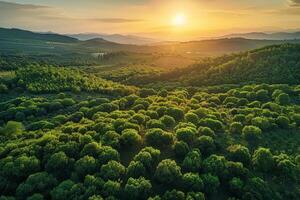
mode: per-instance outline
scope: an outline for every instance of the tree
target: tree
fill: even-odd
[[[288,105],[290,103],[290,99],[289,95],[285,93],[282,93],[280,94],[276,97],[275,102],[281,105]]]
[[[122,145],[126,147],[133,147],[138,146],[141,142],[141,137],[136,130],[132,129],[127,129],[123,131],[121,136],[120,139]]]
[[[127,176],[129,177],[138,178],[142,176],[145,176],[146,174],[146,169],[143,164],[142,162],[138,161],[132,161],[129,164],[128,168],[127,166]]]
[[[118,151],[109,146],[103,146],[102,145],[100,154],[98,158],[98,162],[101,164],[105,164],[110,161],[112,160],[116,161],[120,161],[120,156]]]
[[[208,127],[215,131],[219,131],[222,130],[223,126],[222,122],[218,120],[210,118],[203,118],[205,119],[201,119],[199,122],[200,125],[203,126]]]
[[[78,178],[83,179],[87,174],[91,174],[95,173],[95,172],[97,168],[97,163],[96,159],[90,156],[85,156],[76,161],[75,166],[75,172]]]
[[[185,191],[200,191],[202,190],[204,186],[203,187],[203,182],[199,175],[200,174],[194,173],[187,173],[183,175],[182,180],[183,187],[187,190]]]
[[[242,131],[242,134],[245,139],[249,142],[253,143],[257,141],[261,136],[262,132],[261,129],[255,126],[249,125],[251,126],[245,126]]]
[[[229,129],[230,133],[235,134],[240,134],[242,131],[243,127],[242,123],[238,122],[234,122],[230,124],[230,128]]]
[[[176,135],[178,140],[181,140],[187,143],[191,143],[194,139],[195,135],[195,130],[191,128],[181,128],[176,130]]]
[[[274,166],[274,159],[272,154],[270,150],[265,148],[260,148],[256,150],[255,151],[252,158],[252,163],[255,169],[259,171],[266,172],[271,172]]]
[[[211,128],[207,127],[200,126],[198,129],[198,135],[203,136],[201,135],[209,136],[213,138],[216,136],[215,133]]]
[[[205,200],[205,195],[201,192],[188,192],[186,198],[186,200]]]
[[[152,186],[149,180],[147,180],[143,177],[141,177],[137,179],[131,178],[129,178],[125,186],[124,191],[128,199],[147,199],[151,191],[152,187]]]
[[[210,156],[203,161],[203,169],[205,173],[210,173],[214,175],[221,176],[223,176],[223,174],[226,168],[226,163],[227,161],[224,156],[219,156],[214,154]]]
[[[162,160],[158,165],[155,172],[155,179],[159,182],[163,184],[175,184],[180,178],[182,174],[181,173],[181,169],[177,164],[175,161],[168,159],[164,159],[166,160]]]
[[[64,152],[59,152],[51,155],[45,166],[46,171],[53,174],[58,178],[65,178],[69,176],[69,172],[71,171],[73,166],[74,160],[69,158],[68,157]]]
[[[198,124],[199,120],[198,114],[197,116],[195,113],[189,112],[184,116],[186,122],[190,122],[196,125]]]
[[[175,153],[176,156],[180,158],[181,158],[185,157],[188,152],[189,152],[189,148],[188,144],[183,141],[176,141],[174,145],[173,144],[173,149]]]
[[[63,199],[67,200],[71,199],[72,195],[72,188],[74,188],[75,184],[72,180],[68,179],[64,181],[63,181],[58,185],[51,191],[51,198],[54,200],[59,200]]]
[[[166,191],[164,195],[163,196],[163,200],[185,200],[185,195],[182,191],[178,191],[174,189],[170,191]]]
[[[120,179],[124,175],[126,170],[124,166],[118,162],[114,161],[109,161],[107,164],[103,165],[102,166],[100,172],[101,177],[105,179],[106,180],[116,180]]]
[[[28,200],[44,200],[44,196],[42,194],[36,193],[31,196],[26,199]]]
[[[159,147],[165,146],[169,145],[173,143],[173,135],[171,133],[164,131],[163,130],[158,128],[156,128],[148,130],[145,136],[145,139],[147,144]]]
[[[236,196],[239,197],[241,196],[243,192],[244,182],[239,178],[234,177],[234,178],[229,181],[229,188],[231,192],[232,193]]]
[[[13,121],[9,121],[1,131],[0,129],[0,134],[5,136],[8,137],[13,138],[23,133],[24,128],[22,123]]]
[[[243,164],[248,165],[250,163],[251,157],[249,150],[247,147],[240,145],[232,145],[228,147],[227,150],[229,153],[229,158],[234,161],[238,162],[242,162]]]
[[[120,146],[120,135],[114,131],[107,131],[102,137],[103,144],[108,146],[112,146],[114,148],[119,148]]]
[[[210,194],[214,193],[214,191],[215,193],[220,184],[219,178],[216,176],[209,174],[203,174],[201,177],[201,178],[203,181],[204,189],[205,193]]]
[[[158,120],[160,120],[163,125],[164,123],[164,126],[168,128],[172,128],[175,124],[176,122],[174,118],[170,116],[166,115],[165,115]]]
[[[215,140],[211,137],[209,136],[201,136],[197,138],[195,142],[195,146],[200,149],[201,153],[202,153],[207,156],[211,154],[215,151],[216,147],[214,141]]]
[[[51,175],[50,175],[46,172],[40,172],[31,175],[27,178],[25,182],[21,183],[18,187],[16,191],[16,196],[21,199],[24,199],[25,197],[29,197],[35,193],[42,193],[47,195],[49,194],[51,189],[57,184],[57,180]]]
[[[120,183],[116,181],[109,180],[103,185],[102,194],[106,197],[111,196],[118,197],[120,195],[121,191],[121,187]]]
[[[166,114],[172,117],[177,121],[181,120],[184,116],[184,113],[182,109],[174,107],[170,107],[172,108],[168,108],[166,112]]]
[[[284,128],[289,128],[290,121],[287,117],[283,116],[278,116],[276,119],[276,123],[279,127]]]
[[[198,172],[200,170],[202,163],[201,155],[199,150],[195,149],[194,149],[186,155],[183,161],[182,166],[185,171],[192,172]]]

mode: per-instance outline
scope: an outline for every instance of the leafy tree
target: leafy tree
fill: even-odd
[[[173,135],[171,133],[164,131],[163,130],[158,128],[153,128],[155,129],[149,129],[145,136],[145,139],[147,144],[159,147],[165,146],[169,145],[173,143]]]
[[[232,193],[236,196],[240,197],[243,192],[244,183],[241,179],[234,177],[234,178],[230,180],[229,184],[229,188]]]
[[[69,158],[64,152],[59,152],[51,155],[50,159],[48,160],[45,166],[46,171],[54,175],[58,178],[67,178],[69,174],[69,173],[72,169],[74,161],[74,160]]]
[[[214,152],[216,148],[214,141],[214,139],[212,137],[208,136],[200,136],[200,137],[196,139],[195,144],[196,147],[199,148],[202,153],[207,156]]]
[[[198,124],[199,120],[198,114],[197,116],[195,113],[189,112],[186,114],[185,113],[184,119],[185,117],[185,121],[190,122],[196,125]]]
[[[243,164],[248,165],[250,163],[251,157],[249,150],[247,147],[240,145],[232,145],[228,147],[227,150],[229,153],[229,158],[234,161],[238,162],[242,162]]]
[[[70,200],[73,194],[72,188],[74,188],[75,184],[72,180],[68,179],[63,181],[58,185],[51,191],[51,198],[54,200],[59,200],[63,199]]]
[[[165,194],[164,194],[162,199],[165,200],[185,200],[185,195],[182,191],[178,191],[174,189],[170,191],[166,191]]]
[[[97,163],[96,159],[90,156],[84,156],[75,162],[75,172],[78,177],[79,178],[83,179],[86,175],[90,174],[94,174],[96,171],[97,167]]]
[[[117,133],[114,131],[107,131],[102,137],[103,144],[110,146],[112,146],[114,148],[119,148],[120,146],[120,140],[121,136]]]
[[[141,137],[136,130],[132,129],[127,129],[123,131],[121,136],[120,138],[121,144],[125,146],[126,147],[131,147],[139,145],[141,142]]]
[[[262,132],[261,129],[255,126],[249,125],[251,126],[245,126],[242,131],[242,134],[245,139],[249,142],[253,143],[257,141],[261,136]]]
[[[145,176],[146,174],[146,169],[142,162],[138,161],[131,161],[129,164],[128,168],[127,169],[127,176],[129,177],[138,178],[142,176]]]
[[[13,121],[9,121],[1,131],[0,129],[0,134],[5,136],[8,137],[13,138],[23,133],[24,128],[22,123]]]
[[[205,200],[205,195],[201,192],[188,192],[186,198],[186,200]]]
[[[180,178],[182,174],[181,173],[181,169],[177,164],[175,161],[168,159],[164,159],[166,160],[162,160],[158,165],[155,172],[155,179],[159,182],[163,184],[175,184]]]
[[[131,178],[129,178],[125,186],[124,191],[128,199],[146,199],[149,195],[151,191],[152,187],[152,186],[149,180],[144,179],[146,178],[141,177],[137,179]]]
[[[178,140],[181,140],[187,143],[191,143],[194,139],[195,135],[195,130],[191,128],[181,128],[176,130],[176,135]]]
[[[200,174],[194,173],[185,173],[187,174],[183,174],[182,181],[183,187],[188,191],[200,191],[202,190],[204,186],[203,187],[203,182],[199,175]]]
[[[176,141],[174,145],[173,144],[173,149],[175,153],[176,156],[180,158],[181,158],[185,157],[188,152],[189,152],[189,148],[188,144],[183,141]]]
[[[288,105],[290,103],[290,99],[289,95],[285,93],[282,93],[278,95],[275,100],[276,102],[277,103],[281,105]]]
[[[163,116],[159,119],[164,126],[168,128],[172,128],[175,124],[176,122],[174,118],[170,116],[166,115]]]
[[[272,154],[270,150],[265,148],[258,148],[254,153],[252,159],[252,163],[255,169],[259,171],[266,172],[271,172],[274,166],[274,159]]]
[[[200,135],[204,135],[209,136],[214,138],[215,137],[215,133],[211,128],[207,127],[201,127],[201,125],[198,129],[198,134]]]
[[[92,143],[89,143],[85,145],[84,146],[80,154],[81,154],[82,158],[84,156],[94,156],[92,157],[97,158],[99,155],[101,151],[101,147],[99,143],[95,142],[90,142]]]
[[[119,179],[124,175],[126,170],[125,167],[121,164],[115,161],[109,161],[109,162],[101,167],[100,173],[101,177],[107,180],[115,180]]]
[[[226,168],[226,162],[227,162],[224,156],[218,156],[214,154],[210,156],[203,161],[203,166],[204,172],[214,174],[212,175],[222,176]]]
[[[242,123],[238,122],[234,122],[230,124],[230,128],[229,129],[230,133],[235,134],[241,134],[243,127]]]
[[[285,128],[289,128],[290,121],[287,117],[283,116],[278,116],[276,119],[276,123],[279,127],[287,129]]]
[[[42,193],[46,195],[49,195],[51,188],[52,188],[57,184],[57,180],[51,175],[50,175],[46,172],[38,172],[40,173],[33,174],[28,177],[25,182],[21,183],[18,187],[16,191],[16,196],[20,199],[24,199],[27,197],[29,197],[35,193]]]
[[[121,191],[121,187],[120,183],[115,181],[109,180],[103,185],[102,193],[105,197],[114,196],[114,197],[118,197],[120,195]]]
[[[203,174],[201,177],[202,181],[203,179],[204,190],[206,194],[211,194],[217,191],[218,187],[220,186],[220,182],[218,177],[210,174]]]
[[[202,161],[200,151],[195,149],[196,150],[193,150],[186,155],[183,161],[182,166],[185,171],[192,172],[198,172],[200,170],[202,163]]]

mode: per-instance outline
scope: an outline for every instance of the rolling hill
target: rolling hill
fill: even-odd
[[[250,33],[240,33],[227,35],[222,37],[223,38],[235,38],[240,37],[248,39],[268,40],[289,40],[300,39],[300,32],[278,32],[272,33],[256,32],[252,32]]]
[[[0,54],[9,54],[14,55],[18,54],[25,55],[45,55],[66,56],[75,58],[79,54],[88,57],[92,55],[90,54],[101,52],[130,52],[144,54],[146,53],[151,54],[162,54],[185,55],[195,57],[217,56],[259,48],[270,45],[277,45],[287,43],[300,43],[300,40],[257,40],[241,38],[231,38],[217,39],[183,42],[175,42],[152,45],[140,45],[124,44],[108,41],[102,38],[97,38],[83,41],[70,37],[62,35],[50,33],[36,33],[28,31],[16,29],[6,29],[2,28],[0,31]]]
[[[101,38],[108,41],[123,44],[144,45],[146,45],[156,43],[160,41],[155,39],[149,38],[141,37],[133,35],[129,35],[113,34],[106,34],[88,33],[82,33],[80,34],[71,34],[67,36],[69,36],[83,41],[88,40],[99,38]]]
[[[300,44],[283,44],[281,45],[273,45],[241,53],[222,56],[221,57],[204,59],[200,62],[187,68],[173,70],[173,71],[162,74],[156,77],[149,77],[148,82],[158,81],[176,81],[191,86],[199,86],[214,85],[229,84],[254,83],[285,84],[300,84]],[[148,79],[144,77],[143,80],[145,81]]]

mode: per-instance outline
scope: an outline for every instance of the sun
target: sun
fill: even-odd
[[[172,21],[172,25],[175,26],[182,26],[186,24],[186,17],[183,13],[179,13],[175,15]]]

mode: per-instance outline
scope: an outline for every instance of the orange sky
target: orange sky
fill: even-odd
[[[277,31],[295,29],[300,28],[300,0],[189,0],[91,0],[18,0],[8,0],[6,1],[0,1],[0,26],[5,27],[15,27],[39,31],[50,31],[62,33],[81,33],[83,32],[132,34],[156,38],[172,40],[190,40],[205,37],[216,36],[236,32],[265,31]],[[178,26],[174,26],[174,18],[180,13],[185,17],[185,23]]]

